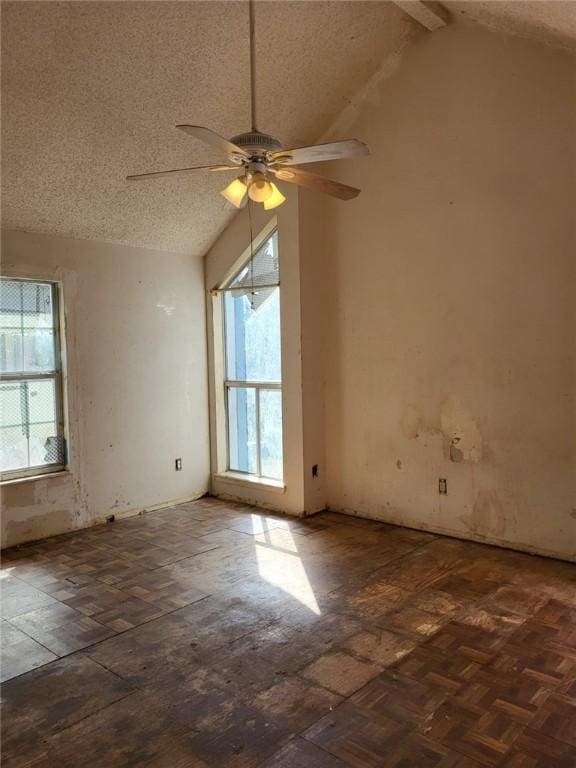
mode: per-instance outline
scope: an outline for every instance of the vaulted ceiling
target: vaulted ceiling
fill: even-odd
[[[150,2],[11,2],[3,4],[3,226],[202,255],[233,214],[218,192],[232,179],[226,174],[205,173],[126,184],[125,174],[223,161],[217,153],[173,127],[178,123],[203,124],[227,137],[249,130],[249,76],[247,3],[236,1]],[[287,146],[314,142],[346,104],[349,97],[377,68],[385,55],[417,24],[390,2],[260,2],[256,4],[258,128],[277,136]]]
[[[70,237],[102,240],[202,255],[234,214],[217,193],[231,177],[206,172],[127,185],[124,175],[221,161],[222,157],[173,126],[183,122],[205,125],[228,137],[249,129],[248,48],[247,3],[236,0],[108,2],[2,2],[3,226]],[[346,106],[350,98],[406,39],[427,33],[392,2],[353,0],[281,0],[256,3],[258,128],[279,137],[286,147],[315,142]],[[509,31],[569,47],[576,42],[575,2],[547,2],[452,0],[444,4],[455,18],[463,16]]]

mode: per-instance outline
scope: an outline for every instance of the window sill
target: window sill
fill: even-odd
[[[52,472],[42,473],[35,475],[21,477],[3,480],[0,481],[0,487],[2,487],[46,479],[66,476],[70,474],[69,470],[65,469]]]
[[[223,473],[213,475],[213,480],[232,484],[250,488],[279,493],[285,493],[286,487],[283,482],[271,479],[248,475],[241,473],[237,473],[230,471]]]

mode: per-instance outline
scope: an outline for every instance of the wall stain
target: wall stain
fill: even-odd
[[[439,419],[439,426],[426,424],[419,411],[413,404],[405,406],[400,421],[400,427],[405,439],[416,439],[439,435],[443,437],[447,458],[454,463],[469,462],[479,463],[485,454],[485,450],[479,428],[466,407],[459,399],[452,395],[441,404]],[[422,442],[423,447],[428,447],[428,442]]]
[[[35,482],[24,482],[6,486],[2,489],[3,503],[4,508],[15,507],[25,507],[32,506],[36,503]]]
[[[411,405],[407,405],[400,420],[400,425],[402,432],[407,439],[413,439],[418,438],[421,427],[421,417],[417,409]]]
[[[458,448],[458,444],[460,441],[460,437],[455,437],[450,441],[449,452],[449,457],[452,462],[459,463],[463,461],[464,456],[463,451]]]
[[[478,462],[482,459],[483,451],[483,441],[477,424],[464,404],[454,396],[450,396],[441,406],[441,428],[444,435],[450,442],[449,454],[452,461],[465,461]]]
[[[479,491],[472,510],[469,515],[460,516],[460,519],[471,532],[481,534],[489,533],[498,537],[503,537],[506,527],[506,520],[504,507],[497,491],[495,490],[488,490],[484,491]]]
[[[74,522],[73,512],[63,510],[51,510],[43,515],[32,516],[24,520],[12,520],[7,523],[5,531],[5,538],[7,542],[23,542],[42,539],[55,535],[55,531],[62,532],[76,529]]]

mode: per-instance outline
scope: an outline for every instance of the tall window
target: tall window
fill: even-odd
[[[66,462],[64,441],[58,300],[58,287],[55,283],[3,278],[0,281],[0,468],[3,480],[61,470]]]
[[[225,394],[227,419],[228,469],[270,479],[281,480],[283,475],[280,304],[277,233],[273,233],[255,253],[253,258],[224,286],[224,320],[226,367]]]

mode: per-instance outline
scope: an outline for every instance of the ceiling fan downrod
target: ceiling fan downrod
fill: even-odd
[[[249,16],[249,36],[250,58],[250,90],[251,112],[251,129],[252,133],[259,133],[256,124],[256,73],[255,69],[256,65],[255,58],[255,25],[254,0],[248,0]]]

